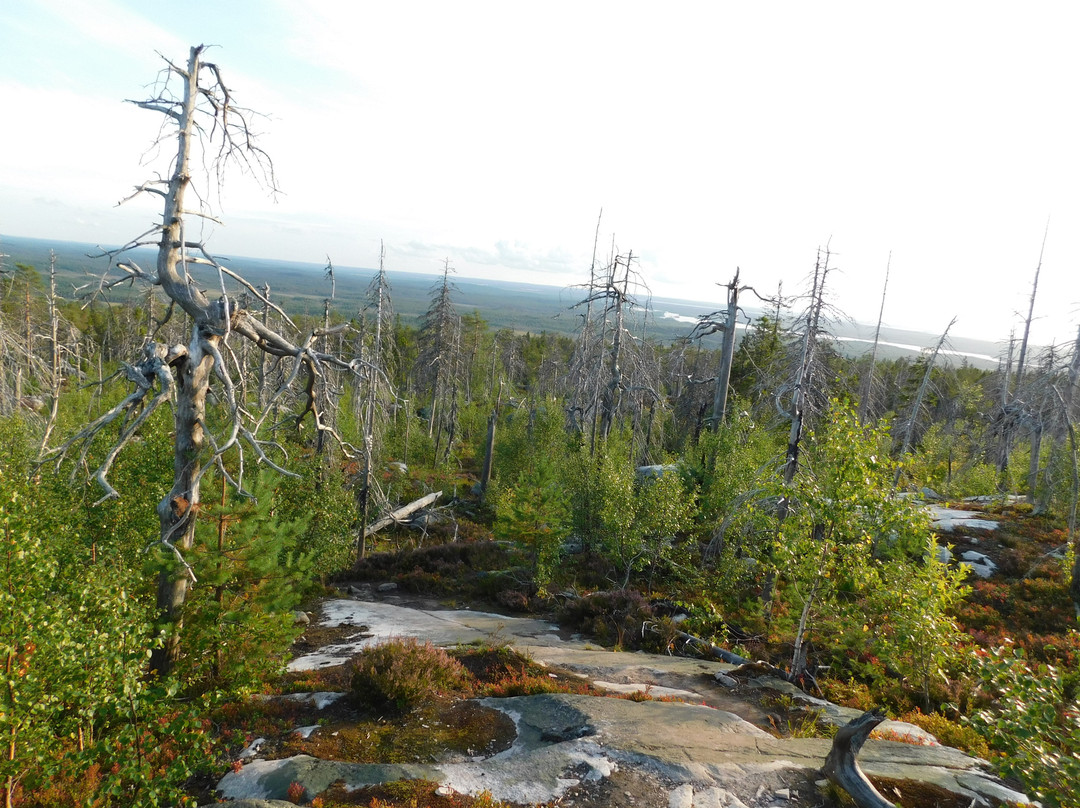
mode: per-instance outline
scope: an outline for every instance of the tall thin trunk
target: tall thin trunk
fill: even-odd
[[[717,431],[726,418],[728,394],[736,337],[736,326],[739,292],[739,268],[727,288],[727,307],[721,355],[721,362],[716,381],[710,426],[713,431]]]
[[[28,380],[32,380],[34,375],[33,368],[33,342],[32,315],[30,288],[30,280],[27,276],[24,292],[25,296],[24,303],[25,357],[26,377]]]
[[[904,437],[900,452],[901,457],[907,455],[911,448],[914,434],[914,430],[926,391],[928,389],[935,362],[951,328],[956,322],[955,316],[950,322],[936,344],[928,362],[914,402],[912,412],[906,424]],[[899,484],[901,469],[897,466],[894,476],[893,484],[894,488]]]
[[[1010,389],[1013,358],[1013,354],[1015,347],[1015,335],[1013,331],[1010,335],[1007,357],[1004,366],[1001,399],[1001,442],[999,448],[998,468],[999,476],[999,492],[1005,494],[1009,485],[1008,476],[1008,467],[1010,458],[1012,434],[1010,419]]]
[[[861,392],[857,417],[860,424],[865,424],[869,407],[869,403],[873,390],[873,380],[875,369],[884,309],[891,267],[891,250],[888,259],[879,312],[867,374]]]
[[[40,455],[44,455],[57,418],[59,397],[61,385],[60,358],[60,347],[58,341],[58,313],[56,303],[57,298],[56,289],[56,259],[55,252],[50,250],[50,280],[48,304],[50,325],[50,351],[51,357],[50,409],[41,443]]]
[[[258,400],[260,411],[265,409],[269,395],[268,392],[268,377],[269,373],[270,357],[268,353],[262,352],[260,357],[258,383]],[[266,301],[262,310],[262,324],[265,329],[268,325],[270,292],[269,284],[264,284],[261,290]]]
[[[1044,253],[1049,224],[1049,217],[1044,232],[1038,263],[1035,271],[1029,303],[1029,308],[1024,327],[1017,364],[1015,384],[1018,392],[1021,385],[1028,345],[1029,337],[1038,285]]]
[[[621,363],[622,339],[625,328],[625,307],[627,303],[629,280],[632,252],[625,258],[625,270],[622,279],[622,288],[619,290],[619,280],[616,276],[620,266],[620,259],[616,257],[610,281],[610,292],[614,298],[615,319],[611,349],[609,353],[609,369],[610,377],[603,394],[600,433],[601,439],[607,440],[613,424],[623,383]]]
[[[380,263],[375,292],[376,296],[375,326],[371,358],[371,367],[366,402],[364,420],[364,477],[361,492],[362,517],[357,555],[359,560],[366,556],[367,534],[371,501],[371,491],[375,449],[375,413],[379,387],[381,382],[380,375],[385,372],[383,360],[383,326],[386,286],[385,263],[385,247],[380,244]]]
[[[1035,512],[1039,511],[1036,495],[1037,491],[1040,466],[1040,458],[1042,446],[1043,428],[1042,423],[1034,423],[1031,428],[1029,467],[1027,485],[1028,500],[1035,508]]]
[[[831,269],[829,265],[831,254],[826,247],[824,253],[819,249],[812,282],[811,305],[807,317],[799,366],[797,370],[787,414],[791,422],[783,470],[784,487],[790,488],[797,473],[807,398],[813,383],[816,343],[824,299],[824,289],[827,277]],[[778,572],[774,567],[767,573],[761,596],[766,615],[770,614],[773,595]],[[776,505],[777,533],[790,511],[790,497],[785,495]]]

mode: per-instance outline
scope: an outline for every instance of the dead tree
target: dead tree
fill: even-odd
[[[783,477],[785,485],[790,485],[797,472],[801,440],[807,416],[807,409],[811,402],[815,372],[817,368],[817,353],[824,307],[824,291],[828,275],[834,269],[830,265],[831,253],[827,247],[819,251],[812,279],[810,302],[803,321],[803,336],[799,359],[792,384],[777,394],[777,408],[790,422],[789,436],[785,458]],[[788,397],[786,406],[782,404],[784,395]]]
[[[591,397],[595,403],[590,405],[592,429],[591,446],[594,453],[598,442],[603,442],[609,435],[623,404],[623,394],[631,385],[625,370],[629,350],[626,344],[635,340],[627,325],[630,312],[641,308],[634,292],[643,284],[633,267],[635,260],[631,252],[624,255],[613,255],[604,271],[603,280],[597,280],[594,275],[585,298],[571,308],[586,307],[586,318],[582,329],[591,329],[594,335],[590,354],[582,356],[583,367],[590,368],[580,376],[584,386],[574,396],[574,400],[587,402]],[[596,311],[596,323],[592,322],[589,315]],[[598,339],[595,332],[597,324],[601,325]],[[606,342],[610,334],[610,345]]]
[[[862,387],[857,416],[860,424],[865,424],[869,408],[869,404],[873,391],[873,381],[885,303],[891,267],[891,251],[887,264],[878,318],[866,377]]]
[[[955,316],[947,326],[935,346],[928,359],[922,381],[918,389],[911,413],[905,426],[903,442],[900,451],[900,458],[906,456],[911,449],[915,428],[930,381],[937,357],[946,340],[951,327],[955,324],[956,318]],[[899,465],[895,472],[893,483],[894,488],[899,485],[901,470]]]
[[[204,59],[204,46],[191,47],[186,65],[166,60],[151,98],[130,102],[164,117],[160,145],[173,141],[176,150],[169,171],[136,187],[130,198],[149,194],[163,205],[161,221],[123,247],[106,253],[112,260],[98,287],[101,291],[131,280],[160,287],[169,301],[191,324],[188,344],[146,343],[139,359],[125,366],[124,375],[133,386],[128,396],[55,449],[50,456],[58,462],[73,454],[85,461],[92,443],[111,427],[120,432],[92,476],[105,492],[100,501],[120,496],[107,477],[116,458],[162,404],[173,402],[173,485],[157,507],[161,527],[157,540],[174,558],[159,573],[157,593],[161,645],[153,650],[149,668],[161,677],[170,672],[178,656],[183,606],[194,575],[184,556],[193,545],[202,477],[213,467],[235,488],[244,493],[244,462],[250,455],[280,472],[289,473],[270,456],[281,448],[266,436],[268,415],[295,395],[297,428],[310,419],[317,436],[325,435],[343,444],[325,419],[326,402],[319,398],[319,381],[329,367],[356,372],[360,361],[348,362],[319,349],[324,328],[301,335],[286,315],[252,284],[212,256],[203,242],[193,236],[188,224],[198,217],[213,218],[203,203],[209,196],[193,186],[196,166],[210,166],[210,180],[219,182],[229,165],[253,174],[273,190],[273,165],[256,140],[253,112],[237,105],[217,65]],[[238,337],[289,366],[284,382],[268,399],[266,408],[253,412],[237,393],[243,372],[232,346]],[[275,310],[292,333],[271,329],[258,314],[244,307],[232,288]],[[142,267],[128,256],[133,248],[153,245],[158,249],[155,267]],[[207,410],[210,391],[223,412],[224,427],[214,431],[208,427]],[[228,468],[223,460],[228,452],[232,459]]]
[[[1007,493],[1008,479],[1008,467],[1015,427],[1018,420],[1016,412],[1018,408],[1013,399],[1007,366],[1003,389],[1001,421],[1001,445],[999,458],[1000,480],[1000,489],[1003,494]],[[1033,279],[1028,312],[1024,322],[1024,328],[1017,359],[1014,385],[1017,393],[1021,391],[1027,354],[1030,331],[1048,231],[1049,223],[1048,218]],[[1034,503],[1035,493],[1033,489],[1029,493],[1030,501]],[[1009,356],[1011,361],[1013,346],[1010,338]]]
[[[373,469],[381,431],[377,427],[377,420],[384,417],[388,409],[387,405],[394,396],[391,384],[390,358],[394,315],[390,295],[390,287],[385,268],[385,249],[380,245],[379,271],[372,280],[367,290],[368,302],[367,310],[371,312],[373,320],[373,332],[366,365],[367,385],[363,398],[364,410],[362,432],[364,441],[363,450],[362,480],[357,492],[361,514],[360,532],[358,537],[357,558],[361,559],[365,557],[368,532],[368,521],[375,492]]]
[[[461,318],[454,305],[453,298],[456,289],[450,279],[453,268],[445,258],[442,279],[432,289],[432,302],[422,321],[418,337],[421,347],[416,368],[422,392],[426,386],[431,403],[428,418],[428,433],[435,441],[435,455],[432,461],[437,465],[440,461],[440,447],[444,434],[447,438],[443,453],[447,458],[451,452],[455,425],[457,388],[461,355]]]
[[[1033,281],[1028,311],[1026,319],[1017,362],[1015,383],[1018,388],[1022,382],[1028,346],[1031,324],[1033,319],[1034,309],[1040,275],[1048,232],[1049,222],[1048,218]]]
[[[776,393],[776,405],[778,412],[790,422],[788,440],[782,471],[783,486],[790,491],[798,468],[803,432],[813,400],[812,396],[825,299],[825,287],[828,276],[833,269],[830,265],[831,253],[827,246],[819,249],[812,278],[809,305],[802,319],[802,333],[801,348],[792,383]],[[766,614],[770,613],[773,594],[778,571],[774,568],[768,572],[762,591],[762,600]],[[788,515],[792,504],[790,494],[785,494],[776,504],[777,533]]]
[[[714,392],[711,411],[707,422],[710,429],[716,431],[726,419],[730,380],[736,341],[736,330],[740,311],[739,300],[741,293],[749,290],[762,301],[770,304],[777,301],[760,296],[750,285],[739,286],[740,270],[737,266],[734,278],[726,285],[727,293],[727,304],[724,310],[700,316],[696,325],[688,339],[699,340],[718,331],[723,333],[720,365],[714,384]],[[748,317],[746,323],[750,322]]]
[[[837,731],[823,770],[828,780],[845,791],[859,808],[897,808],[894,804],[883,797],[874,787],[859,767],[856,759],[859,752],[871,733],[885,718],[883,713],[875,711],[867,711]]]
[[[57,305],[56,274],[56,253],[50,250],[49,294],[48,298],[49,316],[50,374],[50,406],[43,437],[41,443],[41,451],[47,446],[58,415],[59,397],[62,383],[61,370],[61,347],[59,343],[59,313]]]
[[[599,393],[595,383],[599,377],[593,372],[597,339],[593,308],[593,296],[597,286],[597,251],[602,212],[602,208],[597,221],[588,283],[587,287],[588,293],[584,302],[585,310],[581,313],[582,325],[578,333],[567,381],[567,386],[570,392],[570,402],[568,406],[568,419],[571,430],[582,434],[586,421],[591,421],[599,400]]]
[[[600,435],[602,439],[606,439],[610,433],[623,385],[621,361],[622,351],[622,343],[626,330],[625,321],[627,306],[634,304],[628,294],[629,289],[630,269],[633,258],[631,251],[624,259],[620,256],[616,256],[604,293],[609,302],[609,307],[614,315],[612,334],[612,342],[609,354],[609,367],[610,377],[602,392],[601,407]],[[624,270],[621,278],[618,277],[620,266]]]

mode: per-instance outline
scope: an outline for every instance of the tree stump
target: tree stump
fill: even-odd
[[[885,718],[883,713],[875,710],[866,712],[838,730],[823,770],[828,780],[848,793],[859,808],[897,808],[894,804],[885,799],[874,787],[857,764],[856,757],[870,734]]]

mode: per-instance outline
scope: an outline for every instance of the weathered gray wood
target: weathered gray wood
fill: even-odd
[[[859,808],[897,808],[894,804],[885,799],[873,786],[859,767],[856,758],[869,735],[885,718],[884,714],[876,711],[868,711],[838,730],[823,770],[824,774],[830,782],[847,792]]]
[[[369,536],[395,523],[400,523],[412,514],[434,503],[442,494],[442,490],[424,496],[399,508],[368,526],[364,532],[364,536]]]
[[[910,450],[913,443],[914,430],[937,357],[947,338],[949,331],[956,321],[956,317],[954,316],[937,342],[929,359],[913,405],[912,412],[906,426],[900,456],[904,457]],[[895,488],[899,483],[901,469],[899,465],[895,471],[893,484]]]

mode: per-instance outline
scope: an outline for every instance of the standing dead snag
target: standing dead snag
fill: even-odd
[[[858,419],[860,424],[865,424],[869,413],[870,399],[873,393],[874,383],[874,375],[878,351],[885,304],[891,267],[891,251],[886,268],[878,319],[873,342],[866,376],[860,388],[860,392],[858,412]]]
[[[326,402],[319,397],[325,386],[318,383],[329,366],[357,372],[362,360],[348,362],[319,349],[325,329],[318,329],[303,339],[282,311],[250,283],[214,258],[186,229],[190,217],[213,218],[203,204],[208,195],[192,188],[194,165],[212,166],[214,181],[220,182],[226,167],[233,163],[274,189],[273,163],[257,144],[250,111],[236,105],[217,65],[203,60],[204,46],[191,47],[186,66],[166,60],[152,99],[130,102],[166,117],[161,141],[175,138],[176,150],[168,178],[158,177],[137,187],[131,197],[149,193],[163,202],[162,221],[120,249],[106,253],[114,260],[98,287],[100,293],[122,282],[137,281],[160,287],[170,300],[170,312],[178,306],[191,321],[189,344],[169,346],[148,342],[141,359],[124,372],[135,388],[128,397],[48,455],[58,462],[79,446],[84,458],[91,444],[111,422],[121,422],[121,432],[94,475],[108,498],[120,496],[107,479],[116,456],[164,401],[174,400],[173,486],[157,506],[160,523],[159,541],[177,560],[160,572],[157,595],[164,644],[152,652],[151,670],[165,676],[172,668],[179,652],[178,636],[191,570],[183,556],[192,547],[200,501],[199,483],[207,470],[214,467],[241,493],[246,452],[280,472],[288,473],[266,455],[276,444],[259,436],[271,412],[294,397],[298,403],[298,423],[310,413],[318,437],[339,438],[325,418]],[[237,334],[265,354],[291,364],[282,385],[251,409],[243,394],[246,369],[229,343]],[[240,301],[251,298],[276,311],[297,336],[290,337],[275,330]],[[156,246],[156,268],[147,270],[125,256],[134,247]],[[208,429],[207,400],[213,384],[215,404],[225,411],[222,428]],[[228,470],[223,461],[227,451],[231,456]]]
[[[904,430],[904,436],[899,457],[904,458],[912,448],[916,423],[919,417],[925,395],[930,383],[936,360],[947,339],[949,333],[957,318],[954,316],[939,339],[929,356],[923,378],[917,391],[910,415]],[[896,488],[899,484],[901,473],[899,464],[894,474],[893,487]]]
[[[740,310],[739,299],[742,292],[749,290],[763,302],[779,304],[779,297],[775,300],[761,296],[750,285],[739,286],[740,270],[737,266],[734,278],[726,285],[727,293],[727,305],[725,310],[701,316],[688,340],[700,339],[718,331],[723,331],[723,337],[720,367],[715,381],[714,394],[711,413],[708,420],[710,429],[716,432],[726,420],[729,386],[734,354],[736,337],[735,331]]]

